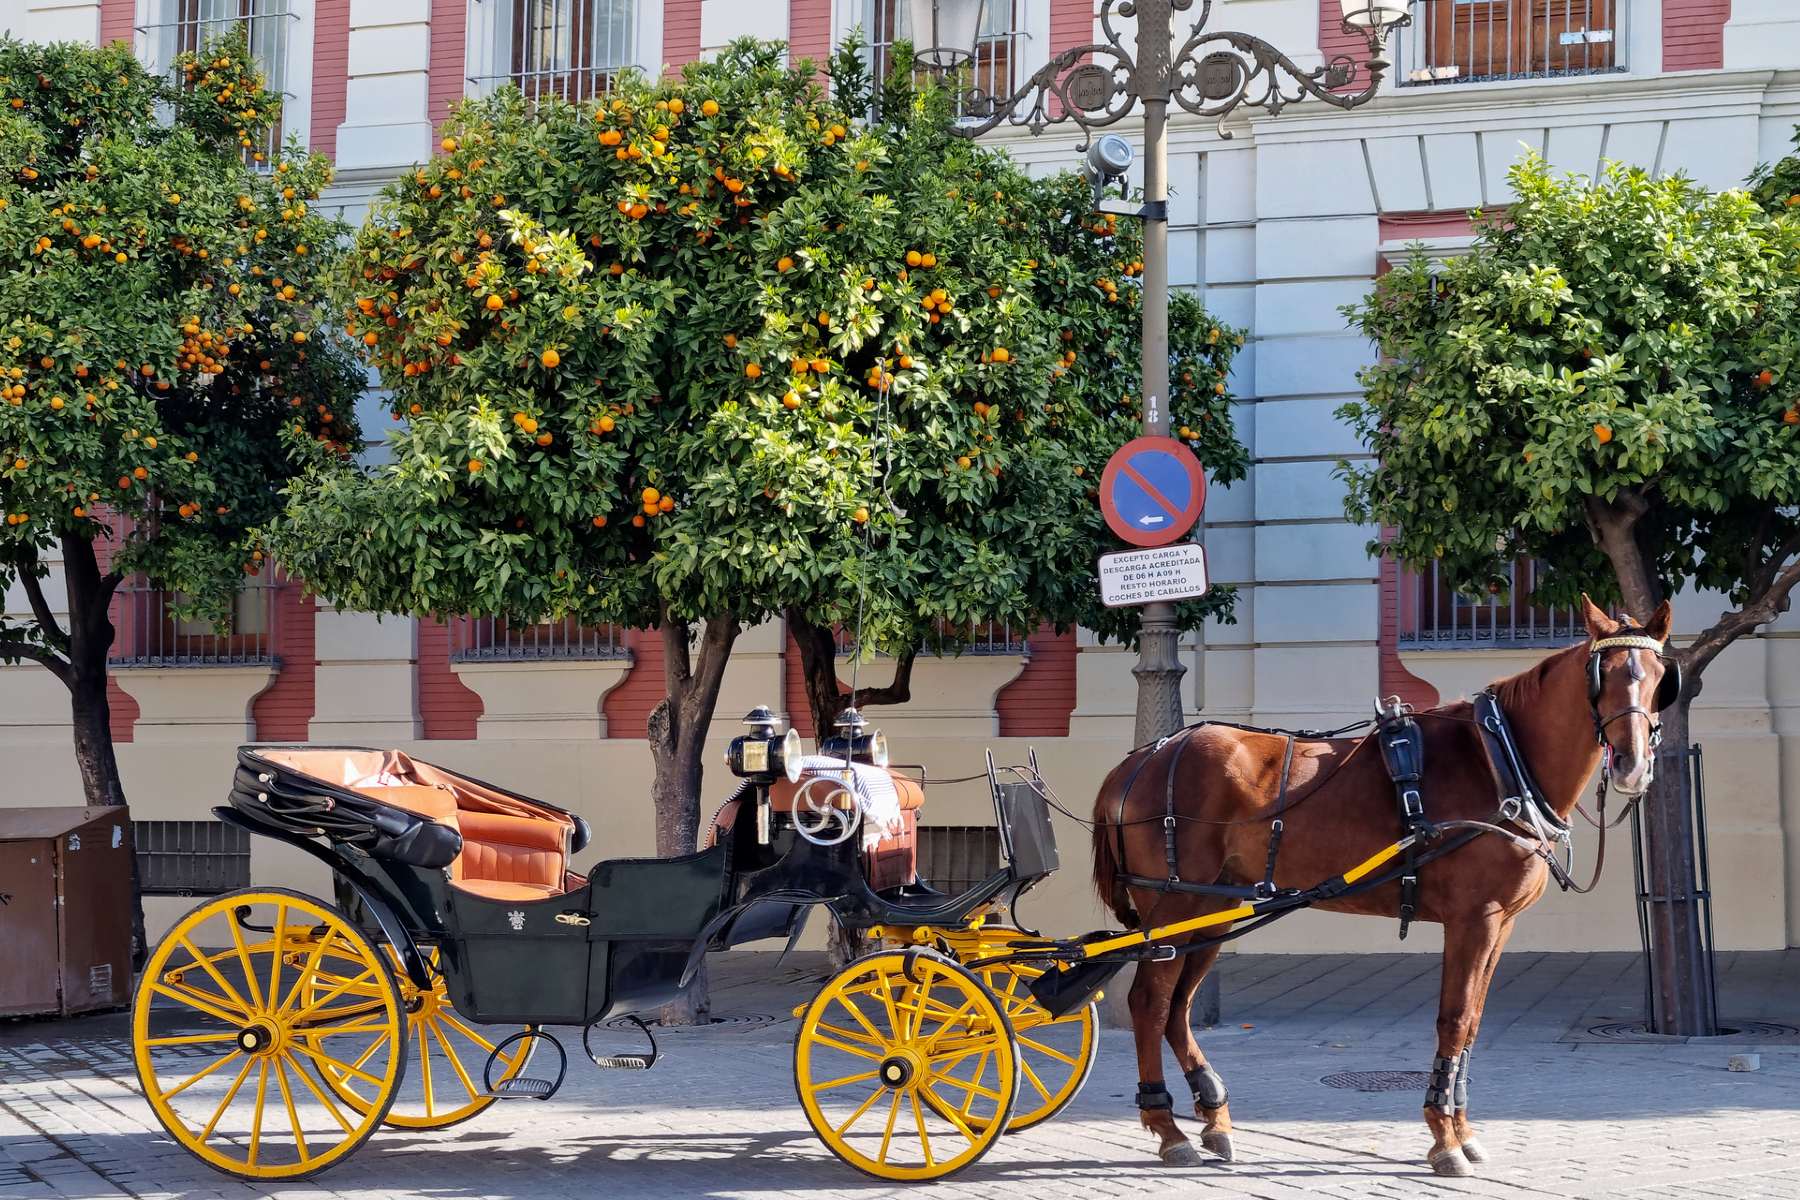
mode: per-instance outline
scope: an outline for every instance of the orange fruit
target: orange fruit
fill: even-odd
[[[657,506],[660,511],[664,513],[672,511],[675,506],[673,498],[665,494],[658,502]]]
[[[642,528],[645,524],[645,520],[643,514],[638,514],[633,516],[631,523],[635,527]]]
[[[365,344],[369,346],[375,346],[379,340],[378,333],[371,331],[364,334],[362,339]]]
[[[707,117],[712,117],[717,115],[720,111],[717,103],[714,100],[708,99],[702,102],[701,107],[702,114]]]
[[[903,354],[898,357],[898,365],[903,369],[910,369],[913,365],[913,358],[909,355]]]
[[[794,261],[791,257],[783,255],[778,261],[776,265],[778,271],[784,273],[792,269],[794,265]]]
[[[869,518],[869,513],[866,507],[858,506],[851,515],[852,520],[856,523],[861,524],[866,523]]]
[[[129,489],[132,485],[132,480],[127,476],[121,476],[118,481],[118,487],[121,489]]]
[[[658,502],[661,496],[658,490],[653,487],[645,487],[641,494],[641,502],[647,506],[653,506]]]
[[[905,260],[908,266],[913,267],[918,267],[922,265],[923,258],[919,252],[909,250],[905,256]]]
[[[972,460],[967,456],[959,456],[957,460],[957,465],[962,469],[968,469],[972,464]]]
[[[592,518],[592,525],[596,528],[603,528],[608,524],[608,519],[606,515],[597,515]]]
[[[147,478],[148,472],[145,467],[140,466],[133,469],[132,474],[134,478],[141,481]]]
[[[1772,385],[1774,378],[1773,372],[1769,369],[1765,368],[1754,377],[1754,383],[1760,389],[1766,389]]]
[[[536,444],[540,446],[548,446],[552,444],[553,438],[552,434],[546,432],[538,435],[536,439]]]
[[[482,461],[478,459],[470,459],[467,465],[467,469],[472,475],[482,471],[484,465]]]
[[[441,149],[446,153],[454,153],[457,148],[457,142],[455,138],[450,136],[445,136],[440,143]]]
[[[1783,413],[1782,419],[1784,424],[1791,425],[1800,424],[1800,409],[1790,408]]]
[[[602,433],[610,433],[615,427],[615,422],[613,417],[609,416],[602,416],[598,422],[598,427]]]
[[[675,115],[679,115],[685,111],[685,103],[679,96],[671,99],[667,102],[668,111]]]
[[[934,268],[937,264],[937,259],[934,253],[927,252],[921,255],[921,260],[920,265],[926,268]]]
[[[1010,351],[1003,346],[993,348],[992,355],[992,360],[996,363],[1005,363],[1010,361]]]
[[[1594,424],[1593,429],[1594,435],[1599,444],[1605,444],[1610,442],[1613,438],[1613,432],[1611,428],[1604,424]]]
[[[735,334],[728,333],[723,336],[723,343],[728,348],[735,348],[738,340]]]
[[[540,362],[545,369],[554,369],[560,365],[560,356],[558,351],[552,347],[543,351],[540,357]]]
[[[801,404],[801,398],[797,392],[791,390],[784,395],[782,402],[785,407],[790,410],[797,409]]]
[[[505,303],[504,299],[497,294],[491,294],[486,298],[485,305],[491,311],[497,311],[503,308]]]
[[[758,363],[753,362],[746,365],[744,369],[745,373],[748,378],[755,379],[760,377],[762,373],[762,369]]]

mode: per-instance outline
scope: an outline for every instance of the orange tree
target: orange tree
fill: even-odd
[[[1395,540],[1370,547],[1420,567],[1434,563],[1463,591],[1500,590],[1519,556],[1542,560],[1538,600],[1572,602],[1584,590],[1619,601],[1640,623],[1684,583],[1719,592],[1727,607],[1690,642],[1672,650],[1687,681],[1676,706],[1662,716],[1665,746],[1686,749],[1688,707],[1708,666],[1729,644],[1786,611],[1800,574],[1800,222],[1768,214],[1742,189],[1714,194],[1681,177],[1657,180],[1615,164],[1598,180],[1554,178],[1540,158],[1515,166],[1510,179],[1518,198],[1504,221],[1482,224],[1472,254],[1432,267],[1420,257],[1388,274],[1350,315],[1384,355],[1361,375],[1367,396],[1342,410],[1376,457],[1368,466],[1347,467],[1349,516],[1358,523],[1395,527]],[[1654,836],[1682,843],[1689,818],[1679,770],[1663,769],[1647,802]]]
[[[110,737],[105,681],[113,630],[108,603],[128,573],[183,594],[188,615],[223,617],[244,575],[261,557],[247,531],[272,515],[293,460],[281,446],[284,430],[351,439],[350,404],[361,382],[353,361],[313,341],[322,254],[340,235],[309,207],[327,177],[325,163],[294,154],[271,166],[245,157],[280,111],[239,38],[181,57],[179,83],[149,76],[125,46],[37,45],[0,40],[0,511],[0,587],[18,585],[28,600],[29,619],[0,621],[0,661],[40,663],[70,689],[76,752],[89,805],[125,802]],[[44,586],[59,559],[65,595],[59,606]]]
[[[514,91],[463,104],[443,129],[442,154],[389,188],[358,236],[341,278],[345,326],[393,390],[392,461],[374,470],[328,469],[295,489],[276,544],[295,571],[339,603],[378,611],[563,616],[661,629],[668,692],[649,720],[660,854],[694,848],[702,750],[726,661],[739,628],[787,612],[802,630],[828,629],[863,605],[870,642],[909,647],[935,622],[1088,613],[1097,525],[1090,493],[1105,451],[1125,440],[1137,402],[1128,389],[1135,250],[1107,224],[1085,218],[1070,181],[1034,185],[998,155],[943,137],[933,99],[908,96],[918,120],[857,122],[849,89],[828,101],[805,68],[785,68],[779,45],[741,43],[675,81],[622,77],[608,97],[576,107],[552,100],[531,111]],[[1221,374],[1235,338],[1186,306],[1185,401],[1197,441],[1218,446],[1227,476],[1243,467],[1225,408]]]

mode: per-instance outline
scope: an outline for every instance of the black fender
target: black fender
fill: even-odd
[[[832,898],[809,892],[774,892],[760,894],[751,899],[724,909],[705,925],[694,941],[678,985],[684,989],[690,984],[705,956],[712,940],[736,921],[739,916],[750,908],[762,903],[782,903],[809,910],[814,907],[832,904]],[[782,954],[783,960],[792,949],[804,929],[806,922],[803,917],[790,936]]]
[[[349,884],[374,917],[388,943],[393,947],[411,982],[422,991],[431,991],[435,985],[424,957],[399,914],[402,904],[387,887],[335,849],[322,846],[310,839],[276,826],[257,821],[234,807],[213,807],[212,812],[219,820],[257,835],[272,838],[297,848],[320,861]]]

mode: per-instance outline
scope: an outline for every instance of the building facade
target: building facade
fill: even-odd
[[[1193,715],[1281,725],[1334,725],[1364,715],[1378,692],[1424,702],[1461,695],[1576,637],[1569,614],[1530,605],[1530,564],[1519,565],[1518,601],[1471,604],[1368,555],[1371,530],[1346,523],[1335,465],[1361,449],[1334,415],[1372,351],[1338,313],[1415,241],[1444,256],[1469,246],[1468,211],[1507,204],[1506,169],[1527,146],[1561,170],[1592,174],[1609,158],[1727,188],[1786,151],[1800,115],[1800,6],[1789,0],[1423,0],[1395,45],[1396,68],[1376,101],[1349,114],[1313,104],[1215,126],[1178,115],[1171,124],[1172,279],[1250,336],[1235,370],[1239,428],[1256,464],[1246,482],[1213,491],[1202,529],[1214,578],[1241,588],[1236,624],[1210,626],[1187,641],[1187,707]],[[159,890],[206,889],[183,871],[319,886],[308,865],[274,845],[232,845],[206,817],[224,791],[233,747],[246,739],[388,744],[567,805],[589,816],[604,854],[643,852],[652,844],[644,718],[661,693],[660,642],[653,636],[602,630],[378,618],[317,605],[279,576],[252,583],[229,638],[168,621],[155,592],[128,590],[120,599],[114,727],[134,813],[172,865]],[[853,27],[867,30],[877,52],[897,34],[894,0],[4,0],[0,25],[33,40],[129,41],[154,66],[226,22],[246,22],[272,80],[287,95],[283,131],[337,160],[333,202],[354,222],[379,187],[434,151],[434,127],[458,97],[499,86],[588,95],[621,68],[674,69],[743,35],[786,39],[794,56],[819,60]],[[911,704],[872,712],[904,758],[940,777],[970,774],[988,744],[1007,762],[1035,744],[1049,781],[1077,812],[1129,746],[1135,690],[1130,655],[1084,634],[989,629],[963,657],[920,662]],[[1694,711],[1695,738],[1706,746],[1718,944],[1732,949],[1800,945],[1800,619],[1790,615],[1720,658]],[[0,668],[0,738],[11,784],[5,803],[79,801],[62,689],[36,666]],[[991,0],[978,65],[995,91],[1098,33],[1094,0]],[[1637,944],[1629,874],[1620,857],[1597,896],[1549,895],[1515,938],[1524,948],[1621,949]],[[1308,68],[1354,48],[1338,27],[1339,0],[1213,0],[1211,25],[1261,34]],[[805,722],[796,648],[775,623],[739,639],[715,727],[721,745],[750,706],[772,702]],[[924,855],[944,875],[993,852],[981,789],[931,789]],[[1048,929],[1088,928],[1101,918],[1086,883],[1084,829],[1063,824],[1065,869],[1024,916]],[[1303,915],[1257,936],[1259,950],[1394,948],[1392,925]],[[1036,138],[1002,129],[991,137],[1037,171],[1072,167],[1074,135],[1064,126]],[[1701,629],[1724,605],[1720,596],[1688,592],[1677,601],[1679,631]],[[373,393],[363,423],[377,431],[389,418]],[[157,897],[153,924],[188,901]],[[1434,929],[1405,945],[1431,949]],[[729,787],[716,769],[707,795]]]

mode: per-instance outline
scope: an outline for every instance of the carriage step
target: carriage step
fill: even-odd
[[[545,1100],[549,1099],[557,1089],[558,1084],[554,1081],[525,1077],[518,1077],[500,1081],[486,1094],[495,1098],[507,1098]]]
[[[592,1060],[599,1069],[633,1070],[649,1070],[654,1064],[655,1056],[651,1054],[633,1053],[611,1056],[594,1056]]]

